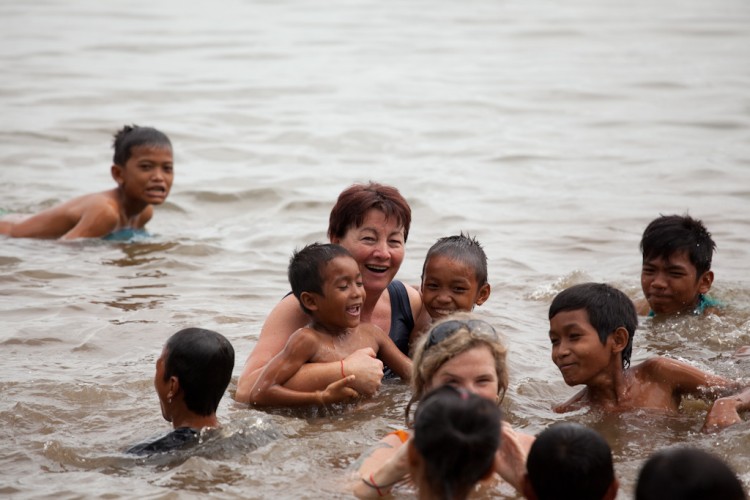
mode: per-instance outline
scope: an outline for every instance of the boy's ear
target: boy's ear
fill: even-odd
[[[309,292],[302,292],[300,295],[300,301],[303,306],[309,310],[318,310],[317,301],[317,295]]]
[[[530,481],[528,474],[524,474],[522,480],[522,493],[525,498],[529,500],[537,500],[536,496]]]
[[[618,353],[623,351],[627,346],[629,338],[629,334],[627,330],[624,326],[620,326],[610,335],[609,339],[611,339],[613,347],[613,352]]]
[[[475,304],[480,306],[487,301],[489,297],[491,292],[491,288],[489,283],[485,283],[484,285],[479,288],[478,294],[476,299]]]
[[[610,484],[607,490],[602,498],[604,500],[615,500],[619,489],[619,482],[617,478],[614,478]]]
[[[698,289],[699,293],[704,294],[708,293],[712,285],[714,279],[714,275],[713,271],[709,270],[704,273],[699,279],[699,284]]]
[[[116,181],[119,186],[123,186],[122,185],[124,181],[122,173],[122,168],[120,165],[114,164],[111,167],[111,172],[112,178]]]
[[[179,381],[178,377],[172,375],[169,380],[169,389],[167,397],[170,399],[174,398],[179,392],[181,387]]]

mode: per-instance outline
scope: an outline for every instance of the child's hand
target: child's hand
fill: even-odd
[[[336,403],[358,398],[360,395],[357,391],[348,385],[355,380],[355,375],[350,375],[328,385],[326,389],[321,394],[321,399],[322,403]]]
[[[383,362],[376,357],[376,353],[372,348],[368,347],[357,350],[344,359],[344,365],[346,373],[354,374],[356,377],[350,386],[362,395],[369,397],[375,394],[380,387],[383,376]]]
[[[720,398],[716,400],[708,412],[702,430],[704,432],[715,432],[734,424],[742,422],[742,420],[737,409],[738,402],[734,396]]]
[[[499,473],[501,477],[519,491],[522,491],[522,484],[523,478],[526,472],[526,461],[533,438],[522,439],[507,422],[502,422],[501,433],[501,444],[496,454],[494,467],[495,471]]]

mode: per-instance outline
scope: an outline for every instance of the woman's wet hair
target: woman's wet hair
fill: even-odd
[[[487,259],[486,254],[477,239],[461,232],[460,234],[446,237],[439,238],[428,251],[425,258],[422,270],[422,280],[424,280],[424,275],[427,264],[430,259],[435,256],[443,256],[469,267],[474,271],[476,280],[479,287],[484,285],[488,282]]]
[[[361,226],[368,211],[374,209],[381,211],[388,220],[395,220],[399,226],[403,227],[405,244],[408,237],[411,220],[411,210],[409,205],[398,190],[394,187],[373,182],[366,184],[355,184],[341,192],[336,203],[330,213],[328,232],[329,239],[344,237],[349,229]]]
[[[113,163],[124,167],[131,155],[134,147],[142,146],[172,148],[171,142],[165,134],[155,128],[149,127],[142,127],[135,125],[126,125],[114,134],[113,146],[114,150]]]
[[[446,499],[463,496],[483,477],[492,469],[496,453],[500,443],[501,412],[497,406],[490,401],[475,394],[446,385],[438,388],[426,394],[415,414],[415,419],[413,443],[422,460],[424,476],[434,494],[442,493],[441,497]]]
[[[430,328],[417,342],[412,359],[412,374],[411,378],[412,396],[405,410],[406,421],[408,426],[411,406],[423,397],[433,377],[440,367],[454,357],[477,347],[487,347],[493,356],[498,380],[498,396],[504,397],[508,384],[508,377],[506,361],[507,349],[493,327],[472,313],[456,313],[432,324]]]
[[[584,283],[571,286],[556,295],[550,306],[548,316],[550,320],[556,315],[561,312],[580,310],[585,310],[588,316],[589,322],[596,331],[602,344],[606,344],[606,339],[620,327],[624,327],[629,334],[628,342],[622,353],[623,368],[627,368],[630,364],[634,334],[638,325],[638,319],[634,304],[630,298],[621,291],[609,285],[602,283]]]
[[[681,446],[665,449],[654,453],[645,463],[639,472],[635,494],[635,500],[697,500],[710,499],[733,500],[745,500],[746,496],[742,484],[734,471],[720,458],[708,452],[695,448]]]
[[[199,415],[206,416],[214,414],[229,383],[234,366],[235,354],[231,343],[222,335],[214,331],[198,328],[188,328],[179,331],[170,337],[165,345],[166,355],[164,366],[164,381],[175,375],[179,381],[180,387],[183,391],[185,404],[189,410]]]
[[[595,431],[576,423],[556,423],[538,435],[531,448],[527,460],[527,478],[531,485],[538,500],[601,500],[615,479],[611,448],[603,437]]]

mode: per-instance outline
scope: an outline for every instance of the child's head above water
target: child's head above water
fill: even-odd
[[[176,333],[169,338],[158,361],[154,383],[162,405],[162,412],[166,420],[173,421],[171,407],[174,399],[182,400],[188,411],[200,416],[210,416],[214,414],[229,383],[234,365],[234,350],[230,342],[222,335],[214,331],[197,328],[187,328]]]
[[[524,480],[524,496],[532,500],[590,500],[615,499],[618,487],[618,483],[615,477],[611,449],[603,437],[593,430],[576,423],[560,423],[554,424],[538,435],[531,448],[527,460],[527,474]]]
[[[465,313],[457,313],[434,323],[417,343],[413,357],[411,382],[413,395],[406,409],[406,419],[408,423],[411,405],[422,398],[426,392],[440,385],[446,384],[466,389],[497,403],[503,398],[508,386],[508,377],[506,361],[507,349],[493,327],[488,323],[471,314]]]
[[[313,243],[292,254],[288,269],[288,278],[294,295],[298,300],[304,312],[311,315],[320,310],[318,302],[326,297],[326,292],[358,290],[362,298],[355,301],[361,303],[365,298],[358,266],[350,252],[340,245]],[[334,261],[342,266],[333,266]]]
[[[490,401],[464,390],[445,385],[428,393],[420,403],[415,415],[414,436],[409,449],[410,468],[418,484],[427,485],[434,498],[460,498],[465,496],[475,483],[492,472],[496,452],[500,442],[501,413],[498,407]]]
[[[434,319],[459,311],[470,312],[475,305],[482,305],[490,296],[490,286],[488,282],[487,257],[480,243],[473,237],[462,234],[440,238],[428,251],[423,265],[421,289],[425,306],[430,316]]]
[[[622,351],[622,364],[624,369],[630,365],[633,337],[638,324],[638,317],[633,303],[630,298],[618,289],[602,283],[585,283],[572,286],[559,293],[553,300],[550,306],[548,315],[550,322],[558,313],[581,310],[586,312],[587,322],[596,330],[602,345],[606,343],[608,337],[621,327],[627,331],[628,337],[626,346]]]
[[[699,295],[709,291],[714,278],[711,270],[712,256],[716,246],[710,234],[702,222],[687,215],[660,216],[645,228],[640,244],[640,248],[643,256],[641,278],[642,289],[652,311],[658,314],[671,314],[694,310],[699,301]]]
[[[646,461],[639,473],[635,495],[635,500],[700,500],[707,499],[742,500],[746,498],[742,484],[737,476],[727,464],[719,458],[703,450],[687,447],[675,447],[656,452]]]
[[[160,131],[151,127],[142,127],[135,125],[126,125],[114,134],[113,149],[114,149],[113,162],[116,165],[125,166],[131,155],[134,148],[142,146],[153,148],[168,149],[172,149],[171,143],[168,137]]]

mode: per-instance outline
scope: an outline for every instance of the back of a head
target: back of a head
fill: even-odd
[[[593,430],[576,423],[558,423],[549,427],[538,436],[531,447],[527,460],[527,474],[536,498],[540,500],[601,500],[607,492],[615,479],[611,448],[603,437]]]
[[[343,247],[335,244],[322,244],[317,242],[308,245],[300,250],[294,252],[290,260],[288,268],[288,277],[294,296],[299,300],[303,292],[321,294],[323,293],[323,271],[327,263],[339,256],[347,256],[351,257],[351,253]],[[310,313],[300,301],[303,312]]]
[[[644,261],[656,258],[666,259],[678,252],[687,252],[690,261],[696,268],[698,277],[711,268],[712,254],[716,247],[711,235],[702,222],[687,215],[669,215],[656,218],[645,228],[640,244],[640,248]]]
[[[422,278],[424,278],[425,269],[430,258],[434,256],[444,256],[452,260],[460,262],[472,268],[476,276],[476,281],[479,286],[486,284],[488,279],[487,258],[483,248],[476,238],[462,232],[458,235],[439,238],[428,251],[423,264],[422,273]]]
[[[686,447],[677,447],[659,451],[654,454],[646,461],[639,474],[635,496],[636,500],[699,500],[710,499],[733,500],[745,500],[746,496],[741,482],[729,466],[719,458],[703,450]]]
[[[167,354],[164,376],[165,381],[172,376],[176,376],[183,391],[185,403],[189,410],[199,415],[206,416],[214,414],[231,378],[234,365],[235,354],[231,343],[222,335],[214,331],[197,328],[187,328],[176,333],[169,338],[165,346]]]
[[[163,132],[151,127],[142,127],[135,125],[127,125],[114,134],[113,146],[114,152],[113,159],[113,163],[124,167],[130,157],[132,152],[132,148],[140,146],[159,147],[167,147],[171,149],[172,145],[169,139]]]
[[[400,193],[397,188],[373,182],[365,184],[354,184],[340,193],[336,203],[330,212],[328,234],[329,239],[342,238],[351,227],[358,227],[363,223],[366,213],[372,209],[380,210],[388,219],[395,220],[404,228],[404,243],[408,238],[411,220],[411,210],[409,204]]]
[[[499,408],[490,401],[471,393],[448,386],[441,386],[427,394],[416,410],[414,432],[414,445],[422,458],[427,482],[435,494],[442,493],[444,498],[453,498],[470,488],[491,470],[500,441],[501,414]]]
[[[569,287],[558,294],[551,303],[548,316],[550,320],[560,312],[583,309],[587,312],[590,324],[597,330],[600,340],[604,345],[608,336],[620,327],[625,327],[629,335],[628,344],[622,353],[623,367],[629,367],[632,350],[633,337],[638,324],[638,316],[634,305],[631,299],[621,291],[605,283],[583,283]]]

